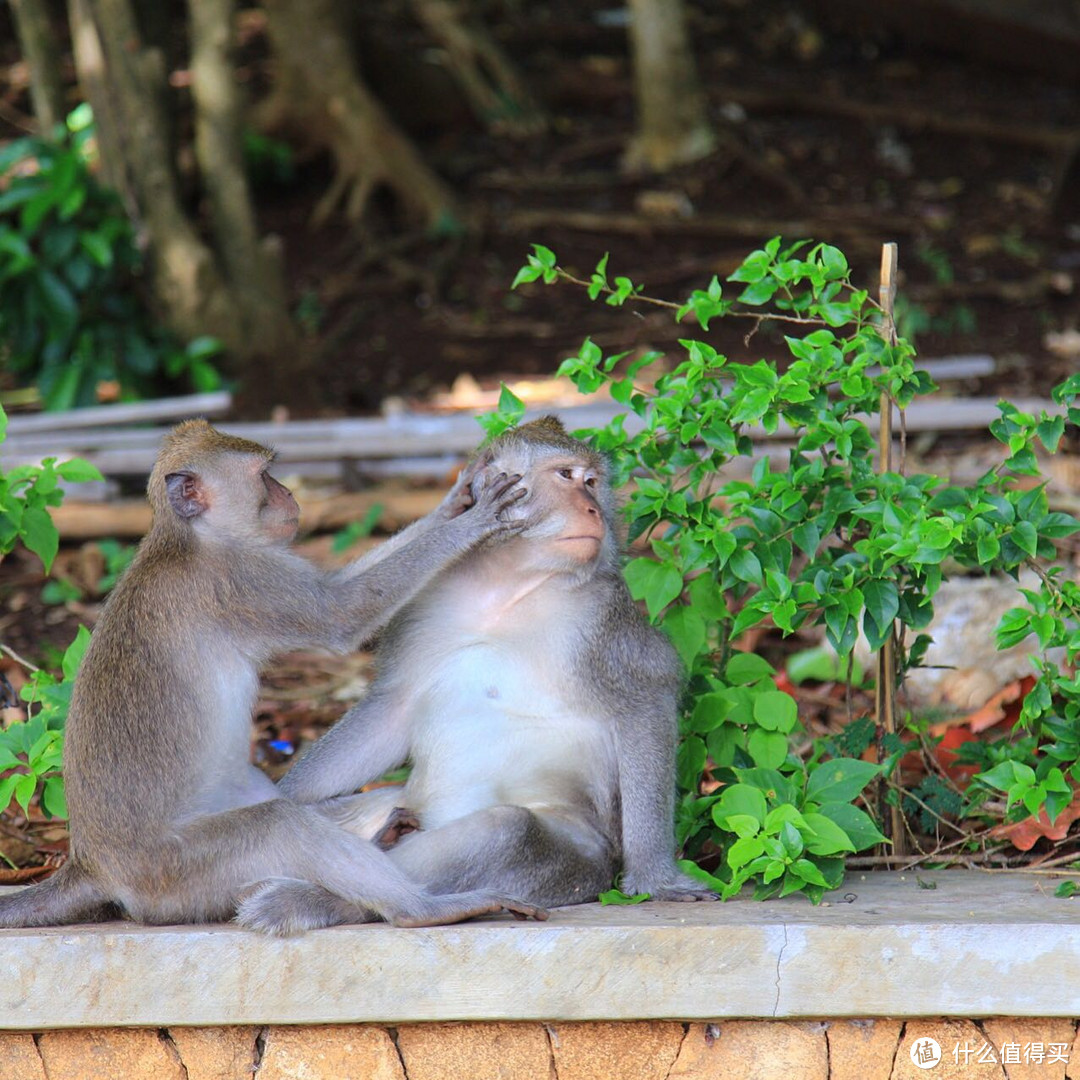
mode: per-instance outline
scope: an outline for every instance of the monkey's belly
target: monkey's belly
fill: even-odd
[[[484,679],[441,680],[438,692],[420,698],[414,718],[414,748],[422,748],[415,758],[406,805],[420,813],[424,828],[435,828],[481,809],[505,803],[543,810],[580,804],[589,788],[590,777],[610,759],[609,741],[600,722],[571,710],[561,699],[537,689],[539,684],[523,685],[521,680],[498,676],[495,668],[483,667]]]

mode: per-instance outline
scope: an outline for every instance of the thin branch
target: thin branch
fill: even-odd
[[[37,673],[40,669],[21,656],[8,646],[0,642],[0,652],[6,655],[31,673]]]
[[[728,310],[723,317],[733,317],[755,319],[759,323],[766,320],[772,320],[808,326],[829,326],[824,320],[771,313],[748,312]],[[625,300],[633,300],[676,311],[683,307],[683,304],[652,297],[632,291],[626,296]],[[586,289],[590,287],[591,282],[577,278],[557,265],[554,270],[563,280]],[[602,286],[600,292],[613,296],[617,291],[608,286]]]

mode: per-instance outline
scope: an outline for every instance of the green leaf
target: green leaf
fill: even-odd
[[[811,773],[807,784],[806,801],[820,803],[851,802],[881,770],[879,765],[851,758],[838,758],[822,763]]]
[[[73,325],[78,317],[78,304],[71,291],[58,276],[48,270],[41,270],[38,275],[37,280],[48,305],[54,314],[67,325]]]
[[[79,243],[86,254],[99,268],[107,268],[113,263],[113,252],[108,240],[100,234],[95,232],[82,232],[79,237]]]
[[[797,703],[791,695],[779,690],[759,692],[754,698],[753,709],[754,720],[760,727],[770,731],[789,733],[793,730],[797,722],[798,714]]]
[[[890,580],[869,580],[862,586],[862,590],[866,609],[882,632],[888,630],[899,611],[899,598],[895,582]]]
[[[728,565],[736,577],[748,583],[762,585],[763,577],[761,563],[755,554],[747,548],[737,548],[728,561]]]
[[[831,820],[842,829],[855,847],[856,852],[886,841],[886,839],[866,813],[850,803],[833,802],[821,805],[818,812]]]
[[[673,606],[666,612],[662,625],[674,645],[684,664],[689,668],[699,653],[703,651],[706,643],[706,625],[703,616],[691,607],[681,606]]]
[[[59,535],[50,515],[43,509],[29,505],[22,514],[21,528],[22,538],[26,547],[39,556],[47,573],[50,569],[58,551]]]
[[[756,765],[763,768],[775,769],[782,765],[787,756],[788,739],[783,733],[764,730],[758,728],[750,731],[747,740],[747,749]]]
[[[767,660],[753,653],[734,651],[731,656],[724,673],[727,681],[734,685],[746,685],[770,678],[775,674],[775,670]]]
[[[63,778],[59,776],[49,776],[45,781],[43,786],[41,803],[44,810],[50,817],[64,819],[68,818],[65,790]]]
[[[724,594],[710,573],[700,575],[689,582],[687,590],[691,605],[704,619],[712,621],[720,621],[728,617],[728,610]]]
[[[1018,548],[1030,557],[1034,557],[1037,549],[1038,539],[1036,528],[1030,521],[1019,521],[1008,536]]]
[[[725,883],[718,878],[710,874],[695,863],[687,859],[677,860],[677,867],[684,873],[719,893],[725,886]]]
[[[779,282],[770,278],[765,278],[749,285],[737,298],[741,302],[748,305],[759,306],[768,302],[778,290]]]
[[[65,652],[62,662],[62,670],[65,681],[74,679],[90,641],[91,635],[89,630],[84,626],[80,625],[74,639]]]
[[[1065,419],[1062,415],[1051,418],[1045,418],[1037,426],[1036,431],[1039,438],[1048,452],[1055,453],[1065,430]]]
[[[541,276],[542,270],[536,266],[523,266],[517,272],[511,284],[511,289],[516,289],[520,284],[534,282]]]
[[[726,859],[729,866],[734,870],[738,870],[748,863],[761,856],[764,850],[764,843],[759,837],[741,837],[728,848]]]
[[[37,787],[37,778],[33,773],[19,775],[14,786],[14,798],[26,815],[29,804]]]
[[[821,813],[809,812],[804,815],[805,822],[812,833],[809,837],[804,833],[807,850],[813,854],[822,855],[830,855],[842,852],[854,852],[856,848],[847,834],[835,821]]]
[[[632,895],[628,895],[616,888],[600,893],[598,899],[602,905],[614,905],[619,906],[640,904],[650,898],[650,893],[640,893]]]
[[[76,458],[57,464],[56,469],[57,474],[66,481],[75,483],[104,480],[104,478],[99,469],[91,463],[80,458]]]
[[[797,801],[798,794],[792,782],[782,774],[775,770],[766,768],[737,769],[736,772],[741,783],[758,788],[771,801],[778,803],[793,803]]]
[[[638,558],[630,561],[624,569],[624,575],[632,595],[636,599],[645,601],[650,617],[655,618],[664,608],[681,594],[683,587],[683,576],[673,565],[647,558]]]
[[[712,807],[712,818],[722,829],[727,827],[725,823],[729,817],[739,815],[748,816],[763,825],[767,812],[767,805],[765,795],[758,787],[743,783],[737,783],[724,788],[718,802]]]
[[[682,790],[696,792],[707,758],[707,750],[704,740],[696,735],[690,735],[683,739],[677,750],[676,761],[676,772],[677,782]]]
[[[791,654],[787,659],[786,670],[788,677],[793,684],[797,686],[807,681],[827,682],[838,681],[846,681],[848,669],[847,659],[842,659],[831,649],[822,645]],[[863,668],[856,660],[852,666],[852,685],[860,685],[863,679]]]
[[[809,859],[801,858],[795,861],[791,868],[791,872],[804,881],[809,882],[827,888],[828,884],[818,867]]]
[[[815,521],[805,521],[792,531],[792,540],[799,549],[811,559],[815,554],[821,542],[820,531]]]

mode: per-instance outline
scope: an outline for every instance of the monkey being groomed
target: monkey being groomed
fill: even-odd
[[[268,474],[274,454],[258,444],[219,433],[203,421],[189,421],[166,436],[147,488],[154,514],[152,529],[102,611],[76,681],[66,730],[65,771],[71,830],[71,858],[46,882],[0,898],[0,927],[55,925],[123,916],[155,924],[236,919],[249,927],[280,934],[377,917],[412,926],[452,922],[505,908],[522,916],[544,913],[490,890],[438,890],[420,886],[376,846],[340,828],[316,810],[281,797],[273,782],[249,762],[250,727],[261,665],[275,653],[308,646],[356,647],[453,562],[482,542],[500,543],[523,527],[505,514],[524,493],[516,476],[486,474],[476,497],[467,488],[475,473],[466,473],[437,510],[366,557],[338,572],[325,573],[289,550],[299,519],[292,493]],[[308,891],[318,888],[318,902],[304,903]]]
[[[620,573],[613,495],[603,457],[570,436],[553,417],[505,433],[486,450],[477,464],[524,475],[530,494],[512,513],[526,523],[520,533],[495,547],[475,550],[435,578],[391,623],[380,646],[378,675],[368,695],[316,744],[279,783],[291,798],[311,803],[360,836],[377,839],[409,877],[435,890],[498,889],[547,907],[595,900],[621,869],[623,890],[665,900],[715,899],[715,894],[679,871],[674,861],[674,759],[681,670],[672,646],[637,612]],[[409,758],[413,769],[404,787],[347,795]]]

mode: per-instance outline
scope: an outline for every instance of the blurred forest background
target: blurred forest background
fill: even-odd
[[[971,393],[1043,391],[1074,366],[1080,351],[1080,5],[1073,0],[919,0],[899,6],[816,0],[631,0],[626,7],[597,2],[494,0],[267,0],[258,8],[220,0],[11,0],[0,8],[0,401],[60,407],[214,387],[222,376],[237,392],[237,414],[260,418],[284,403],[295,416],[376,410],[388,395],[421,398],[459,379],[548,373],[589,334],[605,348],[664,347],[680,333],[664,313],[643,312],[636,326],[566,290],[508,290],[530,241],[552,246],[568,270],[586,273],[610,249],[610,269],[677,301],[772,235],[826,240],[845,249],[860,279],[873,288],[881,241],[900,241],[900,327],[926,356],[979,353],[994,357],[994,372],[972,377]],[[736,360],[771,355],[768,325],[746,345],[737,331],[720,330],[718,346]]]
[[[775,236],[829,242],[847,254],[854,285],[876,291],[883,241],[900,243],[897,324],[944,387],[905,419],[904,463],[972,487],[1002,460],[987,430],[1003,394],[1054,430],[1042,457],[1050,511],[1080,510],[1080,455],[1074,429],[1041,413],[1049,393],[1080,361],[1080,0],[906,0],[902,5],[836,0],[371,0],[261,0],[11,0],[0,4],[0,405],[5,474],[0,470],[0,718],[0,812],[15,794],[22,811],[0,813],[0,881],[26,881],[62,860],[68,842],[59,805],[29,804],[39,779],[58,792],[59,740],[78,651],[150,519],[141,491],[161,430],[144,425],[204,411],[279,447],[281,469],[302,503],[306,554],[327,564],[350,557],[437,504],[453,471],[481,437],[470,413],[493,406],[505,379],[531,404],[563,409],[577,397],[552,385],[552,372],[589,337],[602,352],[674,353],[689,330],[662,308],[632,301],[621,312],[566,286],[509,288],[533,243],[555,250],[564,270],[585,279],[600,260],[648,295],[679,303]],[[929,707],[954,712],[901,761],[904,783],[923,800],[903,809],[936,844],[961,812],[961,785],[994,762],[988,731],[1003,741],[1034,682],[1028,651],[996,654],[990,631],[1018,594],[990,579],[972,607],[972,579],[957,577],[959,635],[941,590],[942,638],[963,650],[933,662],[958,677]],[[372,658],[295,654],[268,671],[256,717],[253,757],[275,776],[365,689]],[[776,688],[795,696],[807,735],[832,739],[875,707],[867,687],[806,670],[796,679],[789,659],[819,653],[820,634],[782,640],[758,626],[738,640],[776,663]],[[735,361],[789,363],[780,323],[730,320],[709,327],[709,344]],[[1080,811],[1080,794],[1054,824],[979,836],[1062,862],[1076,853],[1055,849]],[[56,471],[40,461],[84,455],[106,475],[61,501]],[[149,399],[225,389],[213,405]],[[1070,568],[1080,564],[1077,542],[1064,539],[1057,553]],[[1015,759],[1038,765],[1033,735]],[[788,454],[764,439],[756,460]],[[1003,820],[1016,796],[990,807]],[[79,462],[61,480],[89,476]]]

